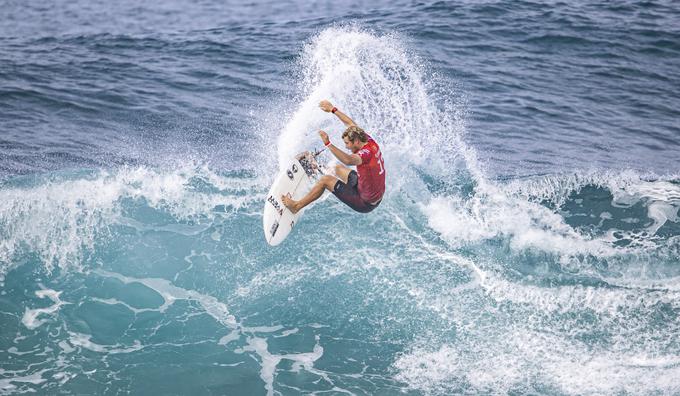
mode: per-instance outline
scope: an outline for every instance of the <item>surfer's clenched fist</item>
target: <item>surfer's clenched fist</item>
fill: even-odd
[[[323,111],[332,113],[338,117],[346,126],[356,126],[356,123],[348,116],[342,112],[329,101],[327,100],[322,100],[319,104],[319,106]]]
[[[329,137],[327,133],[325,131],[321,130],[319,131],[319,135],[324,144],[324,145],[328,145],[329,141]]]
[[[319,103],[319,107],[324,111],[327,112],[331,112],[333,108],[333,105],[327,100],[323,100]]]

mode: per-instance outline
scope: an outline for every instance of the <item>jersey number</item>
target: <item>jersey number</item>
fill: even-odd
[[[384,161],[382,157],[382,155],[380,151],[379,150],[376,154],[376,156],[377,162],[380,168],[379,175],[383,174],[384,172]]]

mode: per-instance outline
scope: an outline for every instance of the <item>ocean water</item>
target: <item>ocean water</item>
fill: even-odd
[[[674,1],[563,2],[285,2],[78,1],[2,3],[0,39],[0,394],[267,395],[449,395],[453,394],[656,395],[680,394],[680,6]],[[339,141],[343,125],[316,107],[320,99],[329,99],[370,132],[382,146],[387,173],[387,193],[379,208],[366,216],[355,213],[331,196],[314,203],[282,246],[269,247],[264,240],[261,214],[268,189],[282,161],[300,151],[322,147],[315,131],[323,128]]]

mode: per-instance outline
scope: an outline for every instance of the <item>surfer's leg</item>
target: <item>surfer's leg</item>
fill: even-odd
[[[353,170],[349,168],[339,164],[335,166],[335,173],[338,178],[344,183],[346,184],[348,183],[348,179],[349,173]]]
[[[343,183],[342,181],[338,181],[334,187],[333,194],[341,201],[357,212],[363,213],[367,213],[373,210],[377,205],[371,205],[365,202],[360,196],[358,189],[358,174],[353,170],[348,173],[348,183]]]
[[[312,188],[308,194],[300,200],[296,201],[286,196],[282,196],[281,200],[286,207],[294,213],[296,213],[320,197],[326,189],[332,192],[334,187],[338,180],[332,176],[326,175],[321,177],[317,183]]]

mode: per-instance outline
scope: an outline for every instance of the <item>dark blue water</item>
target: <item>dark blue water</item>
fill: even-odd
[[[680,393],[680,175],[680,7],[673,2],[332,2],[315,4],[272,2],[55,2],[44,4],[10,1],[2,4],[0,35],[0,393],[130,394],[669,394]],[[387,194],[380,207],[369,215],[356,214],[330,196],[311,207],[285,243],[272,249],[264,240],[261,213],[266,193],[282,161],[301,151],[321,147],[315,130],[324,129],[339,141],[343,125],[315,106],[322,99],[329,99],[379,139],[388,173]]]

